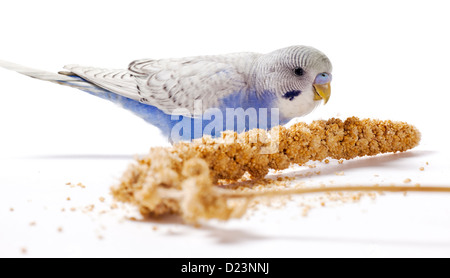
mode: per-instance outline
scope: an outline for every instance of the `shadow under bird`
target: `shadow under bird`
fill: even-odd
[[[34,78],[76,88],[102,98],[107,99],[134,113],[158,128],[170,141],[189,140],[207,135],[218,137],[224,129],[240,132],[255,128],[269,129],[274,126],[286,123],[293,118],[305,115],[313,111],[322,101],[325,105],[330,97],[330,84],[332,77],[332,65],[327,56],[315,48],[306,46],[291,46],[265,54],[247,52],[228,54],[166,59],[143,59],[134,61],[125,69],[108,69],[75,65],[66,65],[63,72],[54,73],[33,69],[8,62],[0,60],[0,66]]]

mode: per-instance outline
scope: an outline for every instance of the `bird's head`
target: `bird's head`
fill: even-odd
[[[308,114],[322,102],[326,104],[330,97],[330,87],[332,66],[330,61],[325,54],[314,48],[306,46],[291,46],[261,56],[256,62],[253,69],[253,83],[258,94],[269,92],[275,94],[275,100],[277,105],[280,110],[280,117],[286,119],[290,119]]]

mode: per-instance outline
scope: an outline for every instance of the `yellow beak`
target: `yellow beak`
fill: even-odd
[[[315,100],[324,100],[324,104],[326,104],[328,101],[330,97],[331,92],[330,81],[329,83],[321,84],[313,84],[314,92],[315,92],[314,99]]]

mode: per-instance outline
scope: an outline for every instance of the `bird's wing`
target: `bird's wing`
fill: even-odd
[[[74,74],[100,87],[125,97],[139,101],[140,99],[138,92],[136,81],[132,74],[127,70],[115,70],[75,65],[67,65],[63,67],[71,72],[67,74]]]
[[[217,107],[221,98],[245,88],[249,71],[253,61],[260,54],[248,53],[238,53],[218,56],[202,56],[174,59],[154,60],[150,59],[136,60],[130,64],[128,70],[114,70],[74,65],[68,65],[64,67],[72,73],[100,87],[120,95],[158,108],[168,114],[172,114],[188,116],[195,116],[212,107]],[[201,101],[201,110],[195,109],[194,104],[197,100]]]
[[[238,53],[220,56],[205,56],[175,59],[155,60],[147,59],[134,61],[129,65],[129,70],[136,80],[138,92],[141,98],[140,101],[147,104],[155,106],[167,113],[186,115],[187,110],[192,115],[197,115],[209,108],[217,106],[222,98],[230,94],[243,90],[246,86],[250,67],[256,55],[251,53]],[[201,111],[197,111],[199,108],[194,109],[194,105],[195,101],[202,101]],[[184,109],[184,112],[179,109]]]

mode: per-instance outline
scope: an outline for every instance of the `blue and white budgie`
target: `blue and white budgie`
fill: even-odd
[[[1,66],[35,78],[77,88],[99,97],[105,98],[133,112],[148,122],[158,127],[171,141],[188,140],[207,134],[217,137],[224,130],[232,130],[240,132],[255,128],[269,129],[275,125],[284,124],[293,118],[308,114],[322,102],[326,104],[330,96],[330,87],[332,66],[329,59],[321,52],[314,48],[305,46],[291,46],[267,54],[243,53],[156,60],[146,59],[133,61],[127,69],[116,70],[70,65],[64,67],[68,72],[53,73],[32,69],[6,62],[0,61]]]

